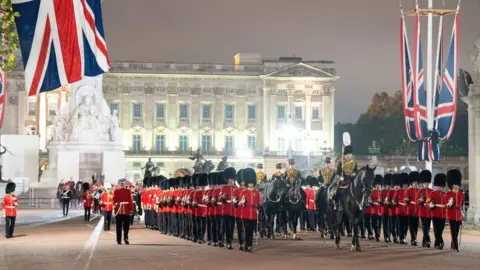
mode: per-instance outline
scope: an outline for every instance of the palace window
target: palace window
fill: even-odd
[[[165,150],[165,135],[156,135],[155,140],[156,152],[159,153],[163,153]]]
[[[140,174],[138,173],[136,173],[133,175],[134,179],[135,180],[139,180],[140,178]]]
[[[163,118],[165,117],[164,104],[160,103],[157,103],[156,106],[156,118]]]
[[[133,135],[132,138],[132,145],[133,151],[138,152],[141,150],[141,135]]]
[[[302,114],[302,107],[300,106],[295,106],[295,119],[297,120],[301,120],[303,119]]]
[[[34,102],[28,102],[28,116],[35,116],[36,114],[36,103]]]
[[[254,120],[256,117],[256,106],[254,105],[248,105],[248,119],[250,120]]]
[[[232,120],[234,116],[234,106],[232,105],[226,105],[225,110],[225,118],[228,120]]]
[[[224,151],[229,154],[233,153],[234,149],[234,140],[233,136],[226,136],[225,139]]]
[[[277,142],[277,147],[278,151],[286,151],[286,149],[285,138],[283,137],[278,137]]]
[[[202,114],[202,118],[205,119],[210,119],[211,117],[211,105],[209,104],[204,104],[203,107]]]
[[[277,108],[277,119],[280,120],[284,120],[285,118],[285,106],[283,105],[278,105]]]
[[[182,119],[187,119],[188,117],[188,104],[180,104],[179,107],[179,117]]]
[[[254,153],[256,149],[256,137],[254,136],[248,136],[248,149],[252,150]]]
[[[110,111],[112,114],[114,110],[117,110],[118,112],[118,104],[116,103],[112,103],[110,104],[109,105]]]
[[[50,116],[54,116],[56,115],[56,111],[57,109],[58,103],[57,99],[49,99],[48,102],[48,112]]]
[[[312,110],[312,120],[319,120],[319,107],[313,107]]]
[[[209,135],[202,135],[202,152],[205,153],[210,153],[211,140],[211,136]]]
[[[304,149],[303,146],[303,139],[300,137],[296,137],[295,140],[295,144],[294,149],[297,151],[302,151]]]
[[[134,103],[133,106],[133,117],[136,118],[141,118],[141,104],[139,103]]]
[[[188,150],[188,136],[186,135],[180,135],[179,138],[179,151],[183,152],[187,152]]]

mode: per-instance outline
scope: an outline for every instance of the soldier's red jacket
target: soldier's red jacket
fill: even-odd
[[[304,190],[306,194],[306,209],[310,211],[316,211],[315,196],[315,192],[313,189],[309,188],[308,188]]]
[[[395,209],[395,215],[400,216],[406,216],[406,207],[407,205],[406,200],[405,200],[408,193],[408,189],[399,189],[394,192],[394,199],[396,199],[398,203],[396,208]]]
[[[193,192],[193,197],[192,201],[195,201],[198,205],[198,207],[194,209],[195,213],[196,216],[201,217],[206,217],[207,213],[207,208],[203,199],[204,195],[204,191],[202,190],[197,190]]]
[[[434,192],[429,188],[423,188],[419,190],[418,201],[417,199],[418,209],[418,217],[425,218],[431,218],[431,213],[429,209],[428,203],[426,201],[428,200],[426,199],[430,197],[431,192]],[[423,199],[423,204],[422,202]]]
[[[420,189],[411,187],[413,188],[409,188],[407,193],[409,197],[409,201],[407,204],[406,215],[409,216],[415,217],[418,216],[418,201],[420,197]]]
[[[445,198],[446,193],[442,191],[433,191],[430,193],[430,197],[427,198],[427,203],[431,213],[431,218],[436,218],[445,219],[446,217],[446,206],[447,202]],[[434,208],[430,208],[430,203],[433,202]]]
[[[132,197],[130,189],[123,188],[119,188],[114,191],[113,195],[114,213],[118,215],[130,215],[133,211],[133,204]]]
[[[445,198],[447,206],[446,213],[446,218],[447,220],[458,221],[462,221],[463,217],[462,210],[464,203],[464,193],[462,192],[458,192],[450,191],[446,193]],[[451,206],[448,205],[450,201],[452,202]]]
[[[214,189],[210,189],[205,192],[205,204],[207,204],[207,201],[210,200],[210,204],[211,204],[211,202],[213,199]],[[210,216],[215,215],[215,206],[211,205],[209,205],[207,208],[207,216]]]
[[[370,206],[370,214],[373,215],[382,215],[381,210],[383,201],[381,199],[381,195],[382,191],[376,189],[371,191],[371,198],[372,202]]]
[[[387,203],[387,198],[388,200],[392,199],[388,197],[389,193],[390,190],[383,189],[380,193],[383,201],[383,203],[380,207],[380,214],[383,215],[389,215],[389,211],[390,207],[388,201]]]
[[[242,194],[245,189],[246,188],[241,187],[236,189],[235,188],[234,195],[232,195],[236,197],[238,202],[241,200]],[[242,207],[238,206],[239,207],[234,208],[234,217],[238,218],[242,218]]]
[[[185,214],[194,215],[196,215],[197,211],[193,207],[193,203],[195,194],[195,190],[193,189],[187,189],[189,190],[185,190],[186,200],[186,205],[188,204],[187,208],[185,210]]]
[[[82,199],[84,203],[84,207],[92,207],[93,203],[93,196],[89,192],[87,193],[83,193],[82,198]]]
[[[223,205],[221,203],[221,188],[219,187],[220,188],[215,188],[213,194],[215,198],[216,196],[216,204],[215,208],[214,215],[223,215]]]
[[[396,210],[397,206],[393,205],[393,204],[395,197],[395,190],[391,189],[388,192],[388,198],[392,204],[389,206],[388,213],[389,216],[396,216]]]
[[[109,194],[108,192],[103,192],[101,195],[100,200],[102,207],[103,211],[112,211],[113,209],[113,194]]]
[[[258,208],[260,204],[260,195],[258,191],[254,189],[246,189],[241,193],[241,198],[245,196],[245,202],[243,206],[239,206],[242,208],[242,217],[243,219],[254,220],[258,220]]]
[[[4,196],[2,206],[2,210],[5,210],[5,215],[8,217],[15,217],[17,216],[17,212],[16,208],[18,205],[18,199],[16,195],[10,194],[8,194]]]
[[[235,191],[238,188],[233,185],[226,185],[221,188],[221,196],[219,199],[222,204],[222,197],[225,193],[227,202],[221,206],[223,206],[223,215],[228,216],[233,216],[234,214],[234,210],[233,201],[232,201]]]

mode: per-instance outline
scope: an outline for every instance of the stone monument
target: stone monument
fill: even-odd
[[[57,186],[61,179],[68,179],[72,176],[75,181],[82,179],[89,179],[92,174],[105,174],[105,182],[115,183],[121,178],[125,178],[124,155],[116,109],[111,112],[103,96],[102,87],[102,75],[91,78],[85,78],[80,81],[70,85],[70,100],[61,108],[54,121],[52,139],[47,147],[49,154],[49,168],[43,172],[40,181],[40,185],[49,186]]]
[[[462,99],[468,104],[468,117],[469,155],[468,165],[469,171],[469,193],[470,193],[468,213],[467,214],[468,221],[473,223],[478,226],[480,223],[480,169],[476,167],[480,161],[480,33],[476,39],[471,57],[473,72],[472,76],[473,82],[469,87],[468,95]]]

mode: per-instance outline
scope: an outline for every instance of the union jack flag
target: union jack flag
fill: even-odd
[[[424,82],[424,75],[422,47],[421,41],[420,30],[420,16],[417,10],[416,17],[416,22],[415,26],[416,28],[415,39],[414,43],[415,43],[414,71],[414,104],[414,113],[416,136],[418,140],[421,140],[428,136],[428,129],[426,101],[427,101]]]
[[[62,86],[76,82],[87,76],[96,76],[108,72],[110,65],[104,34],[100,0],[12,0],[13,10],[22,15],[16,19],[16,23],[25,70],[26,91],[31,95],[56,89]]]
[[[448,140],[453,133],[455,121],[458,93],[458,40],[459,18],[458,10],[455,15],[455,19],[451,38],[450,42],[450,46],[447,57],[446,67],[443,73],[441,83],[441,87],[436,94],[434,116],[435,124],[435,128],[438,132],[439,138],[441,140]]]
[[[404,120],[407,133],[408,136],[411,141],[416,141],[417,139],[415,126],[414,113],[413,85],[412,74],[412,70],[408,39],[405,24],[405,20],[403,16],[402,16],[400,25],[401,51],[400,50],[401,58],[402,84],[402,98],[404,115],[405,119]]]
[[[440,148],[438,143],[434,143],[433,144],[431,140],[423,140],[417,142],[418,150],[418,160],[421,161],[433,161],[437,162],[440,161]]]

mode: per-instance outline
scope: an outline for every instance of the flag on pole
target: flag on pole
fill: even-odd
[[[436,94],[434,115],[435,127],[438,132],[439,139],[444,141],[449,139],[453,133],[455,121],[458,95],[458,41],[459,19],[458,10],[455,15],[454,24],[450,43],[450,47],[447,56],[447,60],[445,70],[442,75],[441,86]]]
[[[401,64],[402,78],[402,97],[404,116],[405,127],[409,138],[412,142],[417,140],[415,125],[414,114],[413,83],[412,69],[409,46],[407,33],[405,25],[405,20],[403,14],[401,18],[400,29]]]
[[[414,116],[415,124],[416,136],[418,140],[422,140],[428,136],[429,131],[428,129],[426,101],[427,101],[424,80],[424,76],[423,59],[421,39],[420,30],[420,16],[417,8],[416,17],[415,29],[416,29],[414,45],[415,46],[414,67],[414,92]]]
[[[26,90],[29,96],[48,91],[76,82],[87,76],[96,76],[108,72],[110,66],[104,33],[100,0],[12,0],[14,12],[18,12],[22,15],[15,19],[25,71],[25,82]]]
[[[418,156],[418,160],[421,161],[432,161],[436,162],[440,161],[440,148],[438,143],[434,143],[433,144],[431,140],[423,140],[417,142]]]

